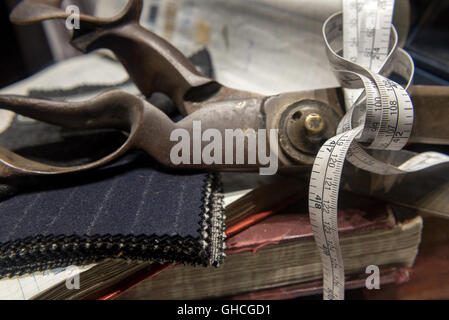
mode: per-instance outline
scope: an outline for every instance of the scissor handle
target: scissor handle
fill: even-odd
[[[51,166],[24,158],[10,150],[0,147],[0,178],[12,178],[22,176],[45,175],[53,175],[77,172],[99,167],[109,163],[125,154],[129,149],[139,148],[141,144],[139,140],[144,129],[147,139],[157,139],[162,133],[172,131],[174,124],[162,111],[144,100],[133,95],[119,90],[112,90],[90,100],[81,102],[64,102],[36,99],[18,96],[6,96],[0,95],[0,108],[12,111],[25,116],[52,124],[75,129],[100,129],[107,128],[125,131],[129,133],[128,139],[118,150],[99,160],[85,165],[68,167]],[[159,162],[165,153],[155,147],[148,150]]]
[[[210,142],[201,137],[205,129],[212,129],[224,138],[228,130],[237,129],[241,130],[252,129],[256,130],[266,128],[261,112],[262,98],[251,98],[242,100],[238,103],[230,102],[221,102],[213,103],[200,109],[176,123],[156,107],[145,100],[126,92],[119,90],[111,90],[89,100],[81,102],[65,102],[28,98],[30,97],[0,95],[0,108],[12,111],[30,118],[73,129],[116,129],[130,133],[128,139],[118,150],[99,160],[85,165],[68,167],[51,166],[27,159],[9,150],[0,147],[0,180],[4,178],[14,178],[22,176],[51,175],[65,174],[83,171],[103,166],[117,159],[133,148],[145,151],[161,164],[169,168],[211,170],[234,169],[254,170],[268,165],[260,163],[259,159],[255,162],[249,161],[248,144],[244,146],[244,162],[228,163],[226,156],[226,143],[222,143],[221,161],[208,163],[200,156],[199,161],[195,159],[195,145],[199,143],[201,151]],[[187,143],[188,161],[180,163],[172,160],[172,154],[180,142]],[[265,150],[270,150],[270,142],[267,136],[265,141],[260,140],[265,144]],[[179,130],[177,134],[176,129],[181,130],[182,141],[179,140]],[[201,127],[196,132],[195,123]]]
[[[189,60],[179,51],[169,43],[160,37],[136,23],[131,23],[118,28],[107,29],[96,32],[92,35],[84,35],[71,41],[74,46],[86,52],[102,48],[110,49],[116,55],[127,71],[134,83],[145,96],[149,97],[155,92],[161,92],[167,94],[175,103],[182,114],[186,115],[190,113],[185,105],[186,100],[204,101],[221,87],[218,83],[201,74]]]
[[[145,96],[149,97],[155,92],[163,92],[172,98],[184,116],[190,112],[184,104],[185,100],[194,101],[203,101],[221,88],[219,84],[201,73],[195,67],[181,52],[165,40],[140,25],[139,21],[142,8],[142,0],[129,0],[125,9],[118,16],[111,18],[100,18],[84,14],[80,14],[80,30],[74,30],[71,44],[82,52],[89,52],[102,48],[110,49],[122,63],[139,89]],[[12,22],[20,24],[27,24],[50,19],[66,19],[71,15],[60,8],[62,0],[23,0],[12,12],[10,18]]]

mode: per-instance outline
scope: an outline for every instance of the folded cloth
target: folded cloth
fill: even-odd
[[[42,178],[25,183],[0,181],[0,278],[73,265],[84,265],[110,258],[128,259],[145,261],[186,263],[196,265],[219,265],[224,257],[224,216],[220,178],[216,174],[169,171],[159,165],[149,156],[141,152],[134,152],[115,163],[99,169],[71,175]],[[50,125],[32,121],[16,116],[10,127],[0,137],[0,145],[11,149],[28,158],[58,165],[74,165],[98,159],[120,145],[126,138],[122,133],[105,130],[93,132],[75,132]]]

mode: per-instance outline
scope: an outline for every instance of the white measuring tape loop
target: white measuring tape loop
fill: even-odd
[[[312,171],[309,192],[309,213],[315,240],[320,251],[323,267],[323,299],[343,299],[345,278],[343,261],[339,241],[337,219],[339,185],[345,160],[362,169],[382,175],[401,174],[420,170],[449,161],[449,156],[434,152],[426,152],[413,157],[398,167],[378,160],[369,154],[367,150],[372,149],[393,151],[402,149],[407,143],[412,131],[414,117],[412,101],[406,90],[410,88],[414,71],[413,61],[404,50],[397,48],[397,34],[390,21],[391,32],[388,51],[383,62],[376,61],[378,74],[359,64],[342,57],[343,43],[343,21],[341,12],[329,18],[324,24],[323,29],[329,60],[343,88],[359,90],[358,96],[354,97],[354,103],[349,109],[339,124],[336,136],[328,140],[321,148],[316,157]],[[404,87],[385,77],[394,72],[405,80]]]

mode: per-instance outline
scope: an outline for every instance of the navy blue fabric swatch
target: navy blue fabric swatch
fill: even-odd
[[[3,199],[0,203],[0,277],[9,276],[75,264],[79,265],[97,262],[107,258],[117,258],[163,262],[176,262],[207,265],[220,263],[221,255],[212,256],[212,252],[222,252],[224,223],[220,217],[214,227],[219,235],[213,237],[212,219],[215,213],[222,217],[222,208],[219,194],[220,184],[217,176],[203,173],[168,171],[143,152],[134,152],[114,164],[95,170],[77,174],[34,180],[29,184],[14,186],[15,194],[8,193],[8,186],[2,181]],[[59,128],[39,123],[21,123],[16,119],[10,130],[20,133],[25,128],[27,133],[32,125],[39,131],[45,132],[50,141],[48,145],[57,153],[60,144],[55,137],[70,134]],[[106,150],[109,143],[118,134],[105,132],[97,136],[97,142],[89,145],[96,150],[101,144]],[[18,152],[31,155],[29,144],[24,137]],[[73,146],[76,139],[87,140],[82,134],[70,139]],[[45,144],[40,143],[35,148],[47,151]],[[61,162],[63,157],[57,156],[49,162]],[[0,135],[0,143],[12,134]],[[33,140],[40,135],[28,135],[28,139]]]
[[[4,243],[18,239],[23,239],[37,235],[47,236],[52,235],[84,235],[91,236],[101,234],[143,235],[170,236],[178,235],[182,237],[191,236],[198,236],[201,209],[203,202],[203,194],[202,190],[206,174],[186,175],[179,175],[155,170],[150,167],[138,167],[135,162],[128,165],[129,169],[125,173],[117,175],[111,175],[101,180],[60,189],[20,194],[0,203],[0,243]]]

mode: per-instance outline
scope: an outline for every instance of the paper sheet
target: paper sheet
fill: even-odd
[[[339,86],[327,62],[321,31],[322,24],[327,17],[341,8],[341,0],[294,0],[273,1],[263,0],[249,0],[245,1],[231,0],[226,1],[220,0],[146,0],[142,19],[142,23],[170,41],[187,55],[205,46],[210,50],[213,60],[217,79],[224,84],[235,88],[267,94]]]
[[[61,282],[74,277],[82,272],[89,270],[93,265],[80,267],[72,266],[66,268],[54,269],[39,273],[33,273],[35,274],[21,277],[16,277],[12,279],[4,279],[0,281],[0,300],[27,300]]]

